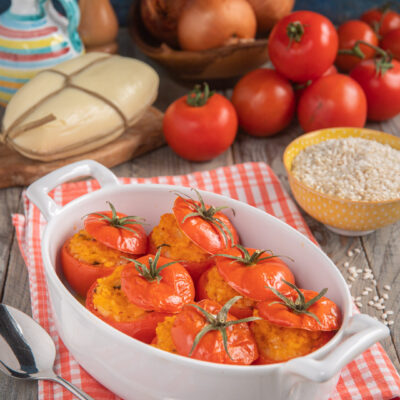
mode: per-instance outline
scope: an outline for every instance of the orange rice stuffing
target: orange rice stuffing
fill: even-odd
[[[156,247],[165,244],[169,246],[162,249],[162,255],[163,255],[174,260],[181,260],[197,262],[205,261],[210,257],[208,253],[203,250],[188,238],[180,229],[173,214],[172,213],[161,215],[160,222],[153,230],[150,238]]]
[[[177,315],[175,315],[165,318],[163,322],[158,323],[156,329],[156,339],[153,345],[154,346],[162,350],[177,354],[177,350],[174,343],[172,338],[171,331],[173,325]]]
[[[206,291],[207,295],[210,300],[214,300],[223,305],[232,298],[241,294],[229,286],[219,273],[216,266],[214,266],[208,270],[207,274],[207,278]],[[254,308],[256,302],[246,297],[243,297],[235,303],[235,307],[244,308]]]
[[[336,332],[314,331],[309,331],[303,329],[280,327],[265,320],[258,320],[251,323],[250,326],[258,346],[259,352],[261,357],[273,363],[282,362],[297,357],[301,357],[314,351],[326,344],[333,336]],[[258,312],[256,309],[253,314],[258,317]]]
[[[121,322],[128,322],[136,320],[141,316],[146,313],[146,311],[130,302],[127,297],[121,289],[121,272],[124,266],[121,266],[116,268],[112,274],[97,280],[97,286],[93,298],[93,304],[96,310],[103,316],[112,318],[116,321]]]
[[[113,267],[118,265],[127,264],[127,261],[122,257],[127,257],[127,254],[108,247],[96,240],[84,230],[81,230],[72,237],[69,242],[68,247],[69,252],[77,259],[88,264],[109,267]]]

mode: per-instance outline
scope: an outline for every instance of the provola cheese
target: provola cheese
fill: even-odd
[[[27,157],[43,161],[50,161],[75,155],[95,149],[115,139],[138,120],[154,101],[157,95],[159,80],[157,73],[148,65],[136,59],[118,56],[111,56],[104,53],[89,53],[41,72],[19,90],[12,98],[6,109],[2,129],[3,139],[8,145]]]

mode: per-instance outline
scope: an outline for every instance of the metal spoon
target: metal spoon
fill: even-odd
[[[10,306],[4,304],[0,304],[0,370],[10,376],[21,379],[42,380],[49,380],[59,383],[72,393],[80,400],[95,400],[69,382],[60,377],[54,373],[53,368],[56,352],[54,343],[46,331],[28,315]]]

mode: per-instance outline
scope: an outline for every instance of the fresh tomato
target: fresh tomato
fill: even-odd
[[[142,224],[142,219],[135,216],[128,216],[121,213],[117,213],[113,205],[108,201],[111,211],[106,211],[91,213],[85,218],[84,225],[87,232],[97,240],[109,247],[124,252],[132,254],[145,254],[147,250],[147,236]]]
[[[300,99],[297,110],[299,123],[305,132],[326,128],[346,126],[351,127],[363,127],[366,121],[367,111],[367,102],[366,97],[360,85],[354,79],[342,74],[337,74],[328,76],[321,77],[306,88]]]
[[[81,296],[85,297],[89,289],[96,280],[112,273],[115,269],[115,265],[111,267],[106,266],[103,264],[93,264],[84,261],[74,256],[71,252],[69,246],[71,239],[68,239],[61,248],[61,263],[64,276],[71,287],[75,292]]]
[[[225,249],[221,254],[217,254],[216,261],[216,265],[219,272],[223,278],[231,287],[244,296],[257,301],[272,299],[276,299],[274,295],[268,287],[272,287],[285,293],[291,290],[282,280],[283,279],[292,283],[295,282],[294,277],[288,266],[278,257],[264,250],[258,250],[250,248],[246,248],[240,245],[237,245],[229,249]]]
[[[384,49],[385,50],[389,50],[390,52],[396,60],[400,60],[400,28],[391,31],[386,34],[383,38],[380,43],[380,47]]]
[[[239,125],[248,133],[255,136],[268,136],[276,134],[285,128],[291,121],[294,115],[295,109],[295,98],[293,90],[289,81],[274,70],[265,68],[255,70],[242,77],[233,89],[232,102],[238,115],[239,121]]]
[[[214,261],[211,256],[205,260],[201,261],[193,261],[179,260],[179,262],[189,273],[192,279],[195,284],[203,273],[205,271],[213,265]],[[149,239],[149,254],[156,254],[157,248],[152,239],[152,235],[150,232]],[[166,246],[162,248],[161,254],[167,258],[175,259],[170,257],[168,251],[170,247]]]
[[[362,58],[349,54],[341,54],[341,50],[348,50],[353,48],[357,40],[361,40],[376,46],[378,45],[378,37],[371,27],[365,22],[357,20],[351,20],[344,23],[338,28],[339,44],[339,51],[335,63],[339,69],[345,72],[349,72],[357,64],[362,61]],[[375,50],[372,48],[364,44],[360,44],[359,48],[364,56],[364,59],[371,59],[375,54]]]
[[[363,61],[359,64],[351,71],[350,76],[359,83],[365,93],[368,104],[368,119],[375,121],[381,121],[391,118],[400,113],[400,62],[393,60],[387,63],[388,67],[391,63],[392,67],[386,69],[386,66],[380,67],[382,61],[378,60],[367,60]]]
[[[370,25],[375,31],[377,33],[382,37],[391,31],[395,29],[400,28],[400,14],[394,11],[389,10],[385,7],[383,10],[378,8],[369,10],[362,14],[361,19],[363,21]]]
[[[294,84],[293,86],[295,92],[296,100],[299,100],[305,89],[311,85],[313,81],[309,80],[307,82],[303,83]],[[324,73],[322,76],[326,76],[333,75],[338,73],[337,68],[332,64]]]
[[[304,82],[318,78],[333,64],[338,50],[338,35],[332,23],[325,17],[317,13],[309,11],[296,11],[281,19],[274,27],[270,35],[268,42],[268,49],[270,58],[277,71],[287,78],[296,82]]]
[[[216,301],[221,304],[225,302],[215,298],[211,298],[208,293],[208,288],[211,287],[213,288],[212,292],[219,296],[224,297],[224,299],[237,296],[239,293],[229,286],[220,275],[218,271],[213,270],[217,268],[214,266],[203,273],[198,280],[196,286],[196,300],[198,301],[206,299]],[[255,304],[255,302],[249,299],[242,298],[231,307],[229,312],[237,318],[246,318],[252,316]],[[214,282],[215,281],[210,280],[210,274],[214,273],[218,274],[223,284]],[[216,288],[216,283],[219,286]]]
[[[177,262],[160,256],[160,248],[155,255],[147,255],[136,260],[132,260],[133,263],[125,266],[121,274],[121,284],[122,290],[132,303],[148,311],[153,311],[172,313],[176,313],[180,311],[184,305],[194,300],[195,290],[193,282],[189,274],[184,267]]]
[[[249,365],[258,358],[258,350],[254,339],[247,323],[257,318],[252,317],[241,320],[244,323],[237,323],[238,320],[228,312],[230,307],[238,298],[233,298],[222,307],[219,303],[208,300],[203,300],[195,304],[186,305],[181,312],[177,316],[171,329],[171,333],[173,341],[179,354],[201,360],[206,361],[227,364]]]
[[[291,285],[293,289],[291,293],[287,295],[280,294],[281,301],[265,301],[258,303],[257,307],[261,317],[278,326],[316,331],[330,331],[339,329],[341,322],[341,315],[339,307],[332,301],[324,296],[328,289],[325,289],[319,293],[314,291],[299,289],[293,285]],[[277,295],[276,291],[272,289]]]
[[[173,212],[179,227],[195,244],[210,254],[214,254],[227,247],[231,247],[239,242],[238,234],[228,217],[220,211],[226,207],[214,207],[205,204],[198,191],[196,191],[199,200],[197,202],[188,196],[184,197],[178,196],[175,201],[173,207]]]
[[[118,304],[119,308],[125,306],[124,313],[127,314],[130,312],[136,315],[121,319],[121,312],[114,313],[110,312],[104,313],[94,304],[94,297],[99,289],[99,285],[101,285],[101,279],[93,283],[87,294],[86,301],[86,308],[103,321],[120,331],[134,338],[147,343],[151,343],[156,334],[155,330],[158,323],[163,321],[163,319],[170,314],[155,312],[149,312],[141,310],[133,305],[129,304],[128,300],[125,295],[121,292],[120,283],[120,272],[121,268],[115,269],[116,276],[109,276],[114,282],[112,291],[107,290],[107,293],[111,293],[106,301],[110,304]]]
[[[234,108],[230,101],[223,96],[209,91],[208,85],[205,85],[205,89],[203,93],[197,85],[193,92],[174,101],[166,110],[163,121],[163,130],[165,138],[170,147],[180,156],[191,161],[207,161],[214,158],[229,148],[233,142],[235,138],[238,126],[237,116]]]

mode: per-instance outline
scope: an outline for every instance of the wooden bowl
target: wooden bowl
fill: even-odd
[[[170,47],[165,43],[161,43],[154,38],[146,29],[140,17],[140,2],[136,1],[131,9],[129,20],[129,31],[133,40],[142,52],[168,70],[174,79],[186,81],[194,81],[199,82],[207,80],[208,81],[233,80],[262,65],[268,60],[267,39],[255,39],[247,42],[201,51],[186,51],[174,49]]]

